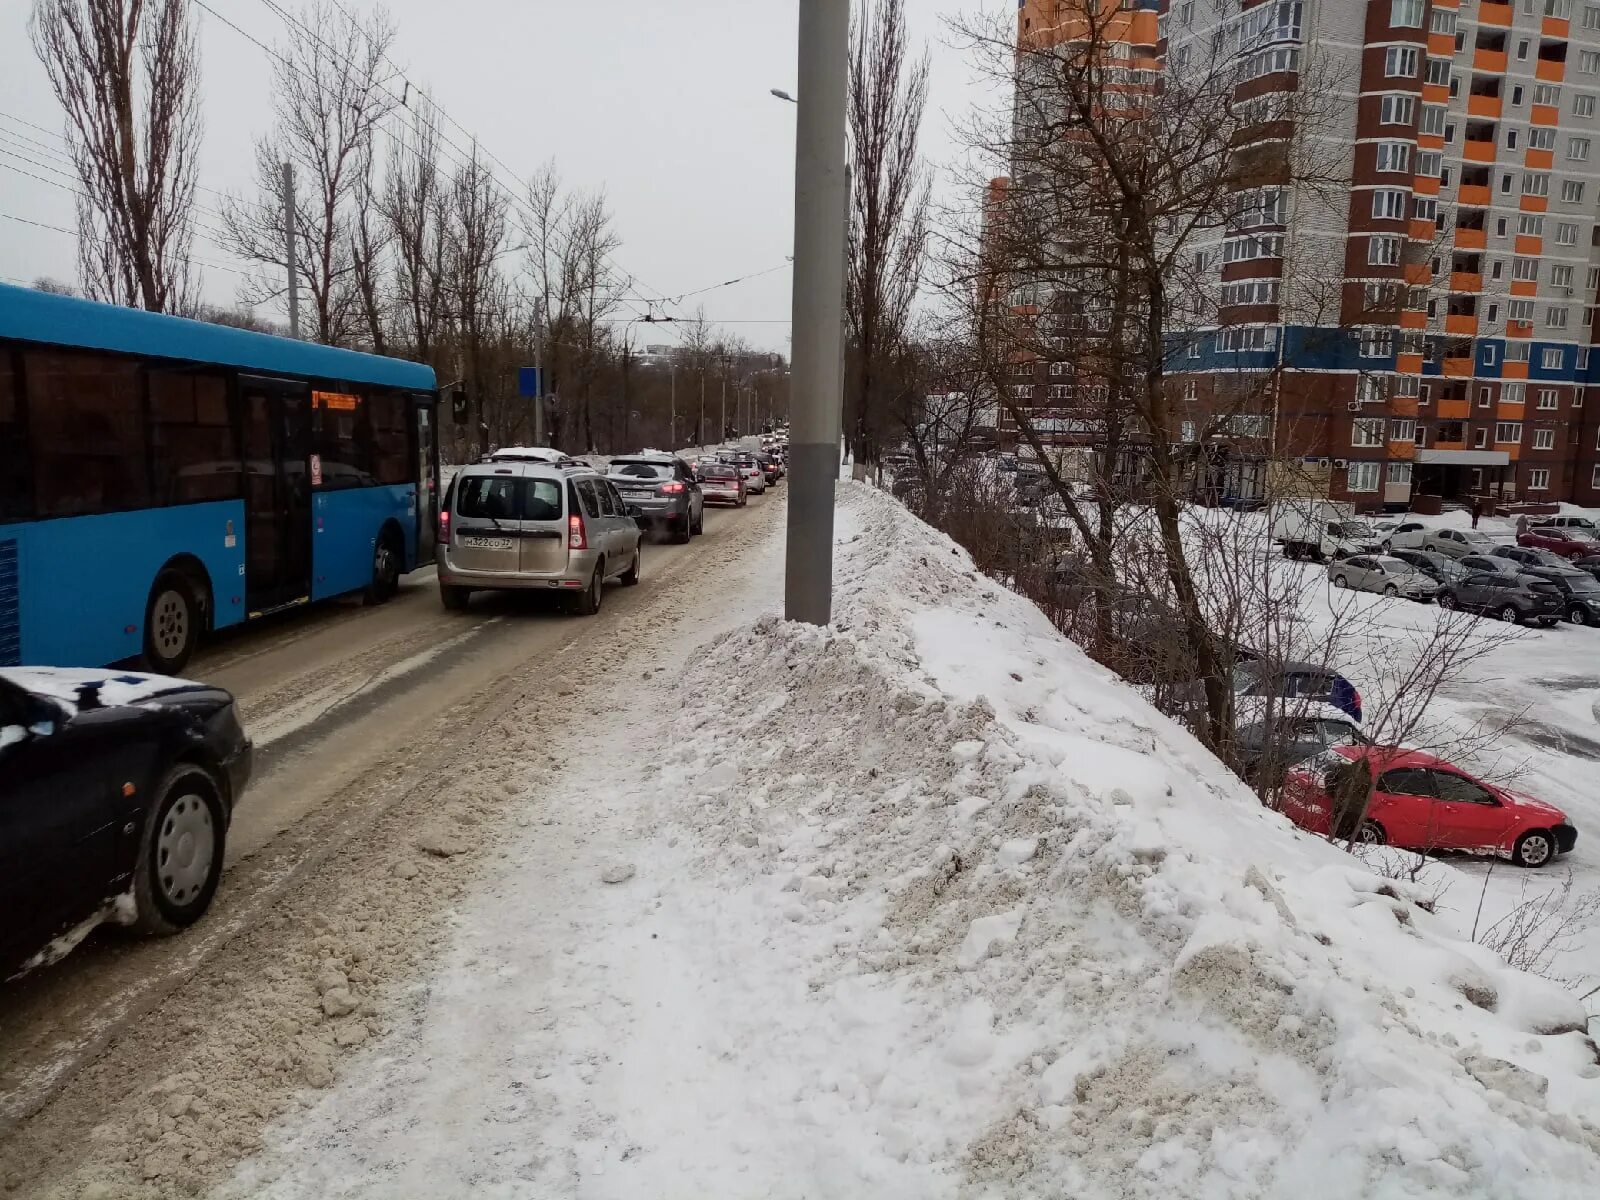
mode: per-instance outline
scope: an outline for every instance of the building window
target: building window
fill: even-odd
[[[1492,396],[1492,389],[1488,386],[1480,386],[1478,393],[1478,406],[1482,408],[1487,408],[1491,406]]]
[[[1446,58],[1428,58],[1425,67],[1425,78],[1428,85],[1443,86],[1452,81],[1451,61]]]
[[[1508,229],[1508,222],[1506,217],[1501,217],[1496,219],[1495,228],[1495,237],[1504,239],[1507,235]]]
[[[1352,446],[1360,448],[1378,447],[1384,444],[1385,422],[1384,418],[1360,418],[1352,422]]]
[[[1508,319],[1513,322],[1527,323],[1533,321],[1534,301],[1527,299],[1510,299],[1508,303]]]
[[[1385,61],[1385,76],[1392,78],[1411,78],[1416,76],[1419,62],[1418,50],[1414,47],[1391,47],[1386,50]]]
[[[1580,387],[1574,390],[1571,402],[1571,408],[1576,409],[1582,408],[1584,403],[1584,388]]]
[[[1381,464],[1374,462],[1359,462],[1349,464],[1347,476],[1347,490],[1353,493],[1375,492],[1378,487]]]
[[[1556,142],[1556,130],[1552,127],[1537,127],[1529,131],[1529,149],[1538,150],[1553,150]]]
[[[1412,419],[1406,418],[1393,420],[1388,435],[1389,441],[1400,442],[1415,442],[1416,421]]]
[[[1500,192],[1503,194],[1510,194],[1513,182],[1513,176],[1509,173],[1502,173],[1500,181]]]
[[[1536,172],[1530,172],[1523,175],[1521,189],[1522,195],[1541,196],[1548,196],[1549,190],[1550,177],[1548,173]],[[1564,181],[1563,188],[1567,185]]]
[[[1523,404],[1525,397],[1525,384],[1520,381],[1509,381],[1502,384],[1500,398],[1502,404]]]
[[[1512,106],[1519,107],[1523,104],[1524,98],[1524,87],[1521,85],[1514,85],[1511,91],[1511,98],[1510,102]]]
[[[1594,94],[1578,93],[1573,96],[1573,115],[1580,117],[1591,117],[1595,115],[1596,106]]]
[[[1496,346],[1492,343],[1485,343],[1483,346],[1483,365],[1488,366],[1494,366],[1496,358]]]
[[[1539,83],[1534,85],[1532,100],[1534,105],[1554,107],[1559,106],[1560,94],[1560,87],[1555,85]]]
[[[1431,33],[1446,34],[1452,34],[1456,32],[1457,18],[1458,14],[1452,9],[1435,8],[1429,15],[1429,28]]]
[[[1034,386],[1030,384],[1017,384],[1011,386],[1011,391],[1014,398],[1019,399],[1031,399],[1034,394]]]
[[[1600,7],[1586,6],[1583,11],[1582,20],[1582,27],[1586,29],[1600,29]]]
[[[1526,341],[1508,341],[1506,345],[1505,361],[1512,363],[1527,363],[1530,359],[1530,344]]]
[[[1524,236],[1543,237],[1543,216],[1535,214],[1521,214],[1518,219],[1518,236]]]
[[[1539,273],[1540,260],[1529,257],[1516,257],[1513,263],[1513,279],[1521,281],[1537,281]]]
[[[1553,388],[1541,388],[1538,393],[1538,408],[1544,410],[1554,410],[1558,408],[1558,390]]]
[[[1553,265],[1551,273],[1550,282],[1553,287],[1564,288],[1570,288],[1573,282],[1574,268],[1570,265]]]
[[[1585,188],[1582,180],[1563,180],[1561,192],[1561,200],[1565,203],[1582,203]]]
[[[1052,362],[1049,366],[1049,374],[1052,376],[1060,376],[1068,374],[1069,364],[1062,362]]]
[[[1557,329],[1564,329],[1568,327],[1568,318],[1569,310],[1563,306],[1547,306],[1546,321],[1549,327]]]
[[[1417,448],[1424,448],[1426,445],[1426,427],[1419,423],[1417,427],[1415,438],[1415,444]]]
[[[1359,353],[1361,357],[1369,358],[1390,357],[1394,352],[1393,337],[1393,329],[1368,329],[1361,332],[1360,337]]]
[[[1413,96],[1389,94],[1381,97],[1380,110],[1380,124],[1410,125],[1413,119],[1415,102]]]
[[[1577,244],[1578,224],[1571,222],[1557,222],[1556,244],[1566,246],[1573,246]]]
[[[1493,325],[1498,321],[1499,313],[1499,306],[1498,302],[1489,302],[1486,307],[1485,319],[1488,324]],[[1492,343],[1486,347],[1486,350],[1492,351],[1494,347]],[[1493,363],[1493,358],[1486,358],[1486,363]]]
[[[1550,473],[1547,468],[1536,468],[1529,471],[1528,491],[1543,491],[1548,490]]]
[[[1495,429],[1495,443],[1500,444],[1518,444],[1521,440],[1521,422],[1498,422]]]
[[[1579,62],[1579,72],[1586,74],[1595,74],[1600,73],[1600,51],[1586,50],[1580,51]]]
[[[1554,448],[1554,430],[1550,428],[1541,428],[1534,431],[1532,449],[1537,450],[1550,450]]]
[[[1374,219],[1404,219],[1408,192],[1395,189],[1377,189],[1372,194],[1372,215]]]
[[[1423,177],[1436,178],[1440,177],[1442,172],[1442,153],[1438,151],[1419,151],[1417,158],[1416,174]]]
[[[1401,260],[1402,239],[1396,236],[1380,235],[1370,237],[1368,244],[1368,261],[1370,265],[1395,266],[1399,265]]]
[[[1447,111],[1445,106],[1435,105],[1423,105],[1419,125],[1419,133],[1434,136],[1443,136],[1445,128]]]
[[[1181,440],[1185,443],[1194,443],[1196,440],[1196,423],[1192,420],[1185,420],[1181,422]]]
[[[1541,369],[1555,370],[1562,368],[1563,352],[1559,347],[1547,347],[1541,350]]]
[[[1590,139],[1585,137],[1573,137],[1568,139],[1567,156],[1569,160],[1577,162],[1587,161],[1589,157],[1590,145]]]
[[[1411,144],[1407,142],[1391,141],[1383,141],[1376,144],[1376,171],[1384,173],[1404,173],[1409,169],[1411,149]]]
[[[1412,481],[1412,463],[1390,463],[1387,467],[1387,481],[1390,486],[1405,486],[1409,487]]]
[[[1473,445],[1475,449],[1485,449],[1487,444],[1487,436],[1488,432],[1487,427],[1480,426],[1474,430],[1474,436]]]
[[[1182,397],[1185,402],[1194,403],[1197,399],[1197,382],[1193,379],[1184,381],[1182,392]]]
[[[1390,25],[1394,28],[1421,28],[1426,6],[1425,0],[1392,0]]]
[[[1437,198],[1427,197],[1413,197],[1413,218],[1420,220],[1428,220],[1438,223],[1440,219]]]

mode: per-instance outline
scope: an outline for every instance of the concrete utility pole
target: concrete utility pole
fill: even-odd
[[[669,365],[669,448],[675,451],[678,450],[676,430],[676,396],[675,373],[675,362]]]
[[[849,0],[800,0],[796,159],[792,382],[785,591],[785,618],[825,626],[831,619],[834,494],[838,473],[838,427],[841,419],[846,195],[846,88],[848,56]]]
[[[282,165],[282,177],[285,230],[286,273],[290,337],[300,338],[298,276],[296,248],[295,198],[294,173],[292,163],[286,161]]]
[[[535,366],[538,376],[538,394],[534,396],[533,446],[543,446],[544,398],[547,381],[545,376],[544,333],[544,308],[543,299],[534,301],[535,334],[534,338]]]

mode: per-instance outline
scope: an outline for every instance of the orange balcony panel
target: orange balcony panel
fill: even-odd
[[[1495,158],[1496,145],[1492,140],[1481,140],[1469,139],[1464,141],[1462,150],[1463,158],[1468,161],[1480,163],[1492,163]]]
[[[1431,282],[1431,271],[1429,263],[1424,262],[1402,264],[1403,278],[1408,284],[1419,285]]]
[[[1431,242],[1436,238],[1438,230],[1434,221],[1426,219],[1412,219],[1408,225],[1408,235],[1411,240]]]
[[[1442,362],[1441,371],[1444,376],[1454,378],[1471,378],[1474,365],[1472,357],[1465,358],[1444,358]]]
[[[1501,373],[1502,378],[1508,380],[1526,380],[1528,376],[1528,370],[1529,364],[1525,362],[1514,362],[1508,361],[1502,364]]]
[[[1441,419],[1467,419],[1470,415],[1471,402],[1466,398],[1460,399],[1442,399],[1437,402],[1437,416]],[[1454,360],[1446,359],[1445,363],[1469,360]]]
[[[1447,314],[1445,318],[1445,333],[1457,335],[1475,336],[1478,330],[1478,318],[1474,315],[1459,315]]]
[[[1560,82],[1564,79],[1565,67],[1565,62],[1541,59],[1537,61],[1535,73],[1537,79],[1548,82]]]
[[[1542,34],[1547,37],[1567,39],[1570,33],[1570,23],[1568,19],[1546,16],[1542,22]]]
[[[1419,134],[1417,138],[1417,144],[1420,150],[1444,150],[1444,142],[1442,134],[1437,135],[1427,134]]]
[[[1486,2],[1479,5],[1478,23],[1483,26],[1489,26],[1507,28],[1512,24],[1513,16],[1513,10],[1511,4],[1491,3]]]
[[[1481,72],[1504,75],[1507,68],[1507,52],[1478,49],[1474,51],[1473,70]],[[1454,53],[1453,39],[1447,35],[1435,35],[1430,38],[1430,52],[1446,58],[1453,57]],[[1436,38],[1446,44],[1444,49],[1434,51],[1431,44]]]
[[[1415,417],[1418,412],[1418,398],[1410,396],[1392,396],[1389,402],[1388,408],[1391,415],[1402,417]]]
[[[1528,322],[1508,320],[1506,328],[1506,337],[1511,338],[1532,338],[1532,323]]]
[[[1458,228],[1455,237],[1455,245],[1458,249],[1475,250],[1482,250],[1486,248],[1487,242],[1487,231],[1483,229]],[[1423,222],[1429,229],[1433,228],[1430,223]],[[1413,231],[1413,237],[1421,237]]]
[[[1526,165],[1531,168],[1538,169],[1552,169],[1554,162],[1553,150],[1535,149],[1528,149],[1526,156]]]
[[[1387,446],[1390,460],[1411,460],[1414,456],[1416,447],[1414,442],[1404,441],[1396,441],[1390,440]]]
[[[1417,195],[1428,196],[1436,196],[1440,193],[1441,181],[1436,177],[1414,177],[1413,184],[1413,190]],[[1488,187],[1482,189],[1487,196]]]
[[[1396,357],[1396,372],[1402,374],[1421,375],[1423,362],[1423,356],[1419,354],[1398,353]]]
[[[1559,110],[1557,106],[1535,104],[1530,107],[1530,123],[1537,126],[1556,126],[1559,122]]]
[[[1515,462],[1519,460],[1521,446],[1518,444],[1500,444],[1495,447],[1497,449],[1504,449],[1508,454],[1510,461]]]
[[[1489,119],[1499,119],[1502,113],[1502,101],[1500,97],[1479,95],[1469,95],[1468,100],[1468,112],[1470,116]],[[1448,87],[1440,87],[1436,89],[1448,97]],[[1424,88],[1424,99],[1427,100],[1427,89]]]
[[[1512,403],[1500,402],[1497,407],[1496,413],[1497,419],[1512,420],[1522,420],[1525,412],[1525,403]]]
[[[1518,234],[1514,240],[1514,249],[1516,254],[1537,256],[1542,254],[1542,237]]]
[[[1454,35],[1430,33],[1428,40],[1428,53],[1433,56],[1451,58],[1455,53]]]
[[[1449,290],[1453,292],[1481,292],[1483,284],[1483,277],[1481,272],[1451,272]]]
[[[1537,285],[1535,281],[1521,280],[1513,280],[1510,285],[1510,294],[1519,297],[1532,297],[1536,295]]]
[[[1548,198],[1542,196],[1524,195],[1520,197],[1519,208],[1523,211],[1544,213],[1548,208]]]
[[[1422,102],[1428,104],[1447,104],[1449,100],[1449,90],[1447,85],[1437,85],[1425,83],[1422,90]]]
[[[1464,440],[1436,440],[1433,444],[1433,449],[1446,450],[1466,450],[1466,444]]]
[[[1462,184],[1458,191],[1458,204],[1463,207],[1488,207],[1491,202],[1491,194],[1490,187],[1486,185],[1470,185]],[[1438,180],[1432,180],[1435,186],[1433,194],[1437,194],[1438,188]],[[1414,189],[1421,194],[1423,190],[1419,187]]]
[[[1400,311],[1398,321],[1400,327],[1404,329],[1426,329],[1427,315],[1425,311],[1420,309],[1406,309]]]

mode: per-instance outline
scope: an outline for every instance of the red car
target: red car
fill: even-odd
[[[1329,829],[1334,807],[1331,796],[1364,764],[1378,780],[1357,840],[1418,850],[1450,850],[1506,857],[1519,866],[1540,867],[1574,848],[1577,832],[1563,812],[1549,804],[1484,783],[1435,756],[1416,751],[1359,745],[1335,746],[1316,758],[1290,769],[1285,782],[1283,810],[1297,825],[1324,836]]]
[[[1565,558],[1577,558],[1600,553],[1600,543],[1585,529],[1574,527],[1542,526],[1536,525],[1517,535],[1517,544],[1527,547],[1545,549]]]

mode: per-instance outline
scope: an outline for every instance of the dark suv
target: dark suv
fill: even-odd
[[[1583,570],[1541,567],[1528,569],[1526,575],[1552,584],[1562,595],[1566,618],[1574,624],[1585,625],[1600,625],[1600,582]]]
[[[656,527],[669,530],[680,544],[689,542],[694,534],[703,533],[704,515],[703,495],[695,472],[687,463],[673,455],[643,453],[638,455],[613,458],[607,469],[607,476],[626,502],[640,510],[639,523],[644,528]]]
[[[1519,546],[1498,546],[1491,552],[1492,556],[1506,559],[1525,567],[1546,567],[1563,568],[1568,565],[1567,560],[1547,549]]]
[[[1437,601],[1442,607],[1467,609],[1493,615],[1508,622],[1536,621],[1545,626],[1553,626],[1561,618],[1565,607],[1562,594],[1556,586],[1548,581],[1524,575],[1482,572],[1474,572],[1464,579],[1440,590]]]

